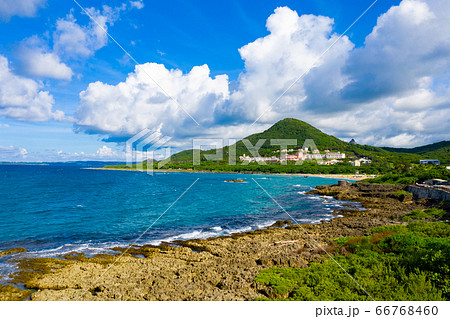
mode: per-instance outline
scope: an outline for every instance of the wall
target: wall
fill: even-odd
[[[448,187],[440,186],[420,186],[416,185],[412,186],[412,185],[406,187],[406,191],[407,191],[412,193],[414,198],[417,199],[421,199],[426,198],[435,199],[439,201],[446,200],[450,200],[450,191]]]

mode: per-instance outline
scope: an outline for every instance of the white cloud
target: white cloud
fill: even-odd
[[[227,76],[221,75],[211,79],[207,65],[195,67],[187,74],[183,74],[180,70],[168,70],[162,64],[149,63],[136,66],[135,72],[129,74],[127,80],[114,86],[99,82],[91,83],[87,89],[80,93],[80,104],[76,116],[79,129],[92,132],[107,134],[114,136],[130,136],[145,128],[152,128],[159,129],[166,135],[174,136],[179,135],[188,135],[192,129],[196,129],[196,125],[170,97],[176,100],[183,108],[205,127],[213,124],[213,113],[217,105],[222,104],[229,96]],[[169,97],[162,92],[159,86],[163,87]]]
[[[62,150],[49,152],[45,155],[41,154],[37,154],[37,157],[45,157],[47,161],[55,162],[56,161],[125,161],[126,156],[124,152],[119,152],[114,150],[110,148],[103,144],[95,153],[75,152],[66,152]]]
[[[284,114],[295,112],[304,104],[307,99],[316,98],[324,99],[330,92],[343,86],[344,80],[340,74],[340,70],[346,61],[348,53],[354,45],[344,36],[328,53],[323,59],[318,60],[321,54],[340,36],[332,33],[333,20],[324,16],[304,15],[299,17],[297,13],[286,7],[276,8],[275,13],[269,17],[266,25],[270,34],[243,47],[239,51],[245,63],[245,72],[240,75],[238,89],[233,93],[229,104],[222,109],[223,115],[239,119],[243,117],[250,122],[262,115],[261,121],[266,122],[272,122],[280,118]],[[271,107],[272,103],[286,91],[285,90],[297,80],[298,81]],[[320,94],[316,93],[318,85],[321,89]],[[299,79],[306,71],[306,75]],[[309,71],[313,64],[314,68]]]
[[[131,8],[132,7],[133,7],[139,10],[145,7],[144,6],[143,0],[139,0],[137,1],[130,1]]]
[[[246,72],[240,76],[238,90],[230,97],[226,75],[217,76],[214,80],[209,77],[209,69],[206,65],[193,68],[191,72],[185,75],[178,70],[168,70],[162,65],[150,63],[136,67],[136,71],[128,76],[127,80],[116,86],[112,86],[99,82],[91,83],[86,91],[80,93],[80,104],[77,114],[77,124],[79,129],[92,133],[108,134],[112,136],[129,136],[145,128],[160,129],[164,134],[172,136],[195,136],[202,133],[209,136],[217,136],[219,131],[229,137],[238,132],[244,134],[262,127],[267,128],[267,123],[251,127],[241,124],[254,118],[269,105],[270,100],[275,98],[306,69],[337,36],[332,34],[332,20],[325,17],[303,16],[299,18],[297,13],[287,8],[279,8],[268,20],[267,24],[271,34],[244,47],[240,51],[246,63]],[[345,37],[336,47],[331,60],[317,63],[329,74],[339,69],[345,61],[345,57],[338,60],[353,46]],[[282,106],[294,109],[298,102],[306,99],[300,82],[301,97],[296,89],[295,94],[287,94],[282,100]],[[186,111],[203,125],[201,129],[169,98],[153,82],[148,75],[154,78],[157,83],[181,104]],[[221,126],[220,121],[231,123]]]
[[[9,67],[7,58],[0,55],[0,114],[13,119],[27,121],[45,121],[51,119],[63,120],[65,114],[61,111],[52,111],[54,100],[51,94],[47,91],[41,91],[42,85],[35,81],[30,79],[18,76],[12,73]]]
[[[36,15],[37,11],[40,7],[43,7],[47,0],[0,0],[0,19],[4,21],[8,21],[11,17],[16,15],[22,17],[32,17]]]
[[[12,146],[5,147],[0,145],[0,161],[18,161],[23,160],[27,158],[28,152],[25,148]]]
[[[118,154],[110,148],[105,145],[104,145],[96,151],[96,156],[100,158],[117,158],[118,156]]]
[[[115,21],[119,19],[121,12],[135,8],[141,9],[144,5],[141,1],[137,1],[134,4],[130,3],[130,9],[125,2],[120,6],[114,8],[104,5],[100,11],[94,8],[87,8],[86,10],[89,15],[89,22],[86,26],[78,24],[77,21],[72,13],[68,14],[65,18],[59,19],[56,23],[56,29],[53,34],[54,50],[60,56],[75,58],[86,58],[91,56],[98,50],[104,47],[108,42],[108,27],[113,25]]]
[[[358,141],[379,145],[411,146],[450,138],[449,131],[444,129],[450,126],[450,86],[448,82],[450,67],[450,19],[450,2],[443,0],[403,0],[399,6],[393,6],[379,18],[372,32],[367,36],[364,46],[357,49],[345,35],[318,60],[340,35],[333,33],[333,19],[311,15],[299,15],[287,7],[277,8],[267,21],[268,35],[244,46],[239,51],[245,63],[245,70],[239,77],[234,90],[228,91],[228,78],[224,75],[211,79],[208,66],[197,67],[184,76],[179,70],[167,70],[164,66],[150,63],[139,66],[125,81],[115,86],[99,82],[92,83],[80,95],[80,104],[77,114],[77,128],[93,134],[106,134],[112,136],[129,136],[144,128],[159,129],[163,134],[180,138],[196,136],[200,134],[242,137],[251,130],[255,131],[285,117],[297,117],[340,137],[355,137]],[[143,71],[144,69],[203,126],[200,130],[187,115],[162,93]],[[267,113],[263,112],[298,79],[299,79],[273,106]],[[259,126],[248,126],[263,113]]]
[[[107,34],[101,29],[103,28],[106,32],[108,28],[107,25],[111,23],[112,16],[103,15],[97,10],[93,8],[87,10],[92,17],[97,21],[101,28],[96,23],[91,20],[87,26],[80,26],[77,22],[72,13],[61,19],[58,19],[56,25],[56,30],[53,35],[54,43],[54,49],[60,56],[71,57],[71,58],[78,57],[86,58],[94,54],[94,52],[105,46],[107,42]]]
[[[60,61],[60,58],[53,52],[49,52],[42,40],[34,36],[23,41],[18,53],[18,57],[22,63],[22,68],[26,74],[35,76],[66,80],[71,80],[73,73],[71,69],[67,65]]]
[[[445,75],[450,66],[450,61],[448,57],[450,53],[450,40],[447,35],[450,31],[449,17],[450,13],[450,2],[443,0],[431,0],[427,1],[409,0],[403,0],[399,6],[392,7],[384,14],[378,18],[378,22],[372,33],[367,36],[364,46],[353,51],[346,69],[352,82],[343,90],[342,94],[345,100],[357,102],[372,100],[404,93],[408,91],[423,88],[423,81],[427,80],[432,87],[433,81]]]
[[[85,8],[90,17],[88,25],[80,25],[77,21],[72,13],[68,14],[65,18],[58,19],[56,25],[56,29],[53,35],[54,50],[60,57],[77,58],[86,58],[91,56],[98,50],[106,46],[108,39],[107,33],[109,26],[111,26],[119,19],[122,12],[136,8],[141,9],[144,5],[142,1],[131,1],[128,7],[126,1],[119,6],[114,8],[103,4],[101,11],[94,8]]]

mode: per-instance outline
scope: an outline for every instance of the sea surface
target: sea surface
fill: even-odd
[[[298,223],[315,223],[333,218],[329,213],[347,202],[329,198],[304,194],[318,185],[336,183],[338,179],[280,175],[246,175],[242,174],[159,172],[149,175],[142,172],[95,170],[76,167],[33,165],[0,165],[0,250],[17,247],[24,247],[29,251],[18,256],[54,256],[72,251],[84,252],[89,255],[105,251],[112,247],[123,246],[133,243],[139,238],[136,244],[153,244],[180,239],[205,238],[264,228],[279,220],[292,219],[267,195],[270,194]],[[15,266],[7,261],[17,256],[0,257],[0,276],[11,272]],[[247,183],[229,183],[228,179],[243,179]],[[191,185],[192,187],[180,198]]]

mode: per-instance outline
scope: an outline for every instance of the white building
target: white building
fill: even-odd
[[[359,158],[361,159],[356,159],[356,160],[349,163],[354,166],[358,166],[358,167],[362,165],[360,164],[369,164],[373,162],[369,159],[365,158]]]
[[[329,152],[325,154],[325,159],[345,159],[345,153],[335,152]]]
[[[325,154],[316,153],[314,154],[305,154],[305,159],[316,160],[320,160],[324,159]]]
[[[361,162],[359,160],[355,160],[349,163],[352,164],[350,165],[357,167],[361,166]]]
[[[420,160],[420,164],[429,164],[440,165],[440,161],[436,159],[427,159],[425,160]]]

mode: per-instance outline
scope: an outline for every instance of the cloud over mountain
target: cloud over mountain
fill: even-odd
[[[257,127],[247,125],[259,118],[259,127],[266,126],[284,117],[297,117],[343,138],[352,137],[379,145],[383,143],[398,146],[406,146],[450,138],[443,128],[450,125],[450,88],[448,82],[450,43],[450,2],[443,0],[403,0],[399,6],[394,6],[378,18],[377,24],[367,37],[363,46],[356,48],[348,38],[333,32],[333,20],[324,16],[302,15],[286,7],[277,8],[267,21],[268,35],[244,46],[239,51],[245,63],[245,69],[241,74],[234,89],[230,91],[226,74],[211,79],[207,65],[193,68],[187,75],[178,70],[168,70],[162,65],[149,63],[137,66],[124,82],[114,85],[98,82],[92,83],[81,93],[76,125],[78,130],[94,134],[106,134],[110,136],[130,136],[145,127],[158,130],[167,135],[187,138],[203,133],[221,132],[225,137],[240,137],[254,131]],[[203,126],[203,131],[156,85],[150,79],[148,75],[155,79],[166,92],[180,103],[190,115]],[[248,129],[241,129],[238,136],[236,127]]]

